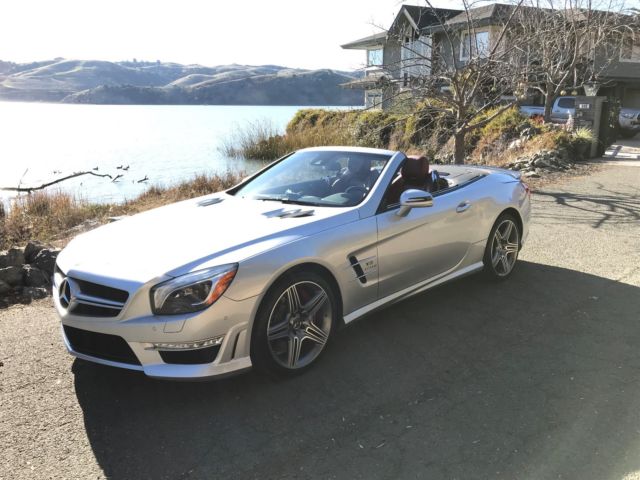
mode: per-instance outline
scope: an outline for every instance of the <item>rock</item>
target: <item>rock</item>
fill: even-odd
[[[515,139],[517,140],[513,140],[508,146],[507,149],[514,149],[522,147],[524,140],[522,139]]]
[[[549,161],[545,158],[539,158],[534,161],[533,164],[536,167],[550,167],[551,165]]]
[[[49,290],[45,288],[37,287],[24,287],[22,290],[22,298],[27,299],[29,304],[31,300],[43,299],[49,296]]]
[[[4,295],[11,291],[11,286],[5,282],[1,280],[0,281],[0,296]]]
[[[32,263],[39,252],[45,248],[44,245],[37,242],[29,242],[26,246],[24,251],[25,263]]]
[[[38,252],[34,259],[31,263],[40,269],[48,277],[52,276],[54,271],[56,258],[60,250],[53,250],[45,248]]]
[[[11,266],[19,266],[25,263],[25,259],[23,250],[17,247],[13,247],[6,252],[0,255],[0,268],[5,268]]]
[[[22,267],[23,271],[23,283],[28,287],[44,287],[50,284],[50,280],[39,268],[29,265],[25,265]]]
[[[11,286],[21,285],[23,280],[22,266],[11,266],[0,269],[0,281],[1,281]]]
[[[522,176],[526,178],[540,178],[540,175],[534,171],[528,171],[524,173],[523,174]]]

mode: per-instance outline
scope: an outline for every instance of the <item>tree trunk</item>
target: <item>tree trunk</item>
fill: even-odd
[[[465,156],[465,133],[467,133],[463,130],[455,133],[454,136],[454,158],[455,164],[464,164]]]
[[[545,122],[550,122],[551,120],[551,116],[554,99],[554,96],[553,91],[548,88],[547,89],[545,97],[545,101],[544,118]]]

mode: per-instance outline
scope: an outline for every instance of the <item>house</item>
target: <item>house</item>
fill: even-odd
[[[341,48],[364,50],[366,54],[365,77],[345,84],[344,88],[359,88],[364,90],[365,106],[371,108],[387,108],[396,96],[411,90],[412,82],[426,75],[430,75],[433,70],[448,66],[464,67],[470,56],[480,56],[489,51],[515,7],[511,5],[493,3],[465,11],[403,5],[387,31],[347,43]],[[618,99],[624,107],[640,108],[640,31],[634,34],[630,32],[620,46],[606,52],[592,53],[594,65],[601,61],[602,68],[598,76],[598,94]],[[528,102],[539,103],[544,102],[534,91],[528,90]]]
[[[426,31],[428,27],[437,25],[442,21],[461,13],[461,10],[441,9],[403,5],[388,30],[344,44],[341,48],[352,50],[364,50],[366,54],[365,77],[345,84],[344,88],[358,88],[364,90],[365,106],[369,108],[386,108],[397,93],[409,87],[411,78],[428,73],[429,65],[416,59],[430,56],[432,43],[430,35]]]

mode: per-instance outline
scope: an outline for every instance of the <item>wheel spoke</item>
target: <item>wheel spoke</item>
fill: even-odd
[[[509,262],[506,255],[502,255],[500,258],[503,269],[503,273],[508,273],[509,271]]]
[[[513,224],[511,221],[507,221],[505,230],[502,235],[502,239],[505,241],[509,241],[513,228]]]
[[[324,290],[320,290],[317,295],[304,305],[303,310],[308,317],[313,320],[320,309],[327,302],[328,298],[327,294]]]
[[[311,340],[320,345],[324,345],[328,339],[328,334],[311,322],[305,327],[305,333],[304,338]]]
[[[496,268],[501,259],[501,256],[497,249],[494,249],[492,257],[492,265],[495,269]]]
[[[298,363],[301,351],[302,343],[301,339],[294,332],[289,336],[288,349],[288,366],[293,369]]]
[[[289,322],[286,320],[274,326],[270,326],[267,333],[269,341],[273,341],[285,338],[287,338],[289,333]]]
[[[301,304],[298,292],[296,285],[293,285],[286,290],[286,294],[289,308],[289,313],[293,314],[298,312],[301,308]]]
[[[508,242],[504,247],[506,252],[510,254],[511,253],[516,253],[518,250],[518,244],[516,243]]]

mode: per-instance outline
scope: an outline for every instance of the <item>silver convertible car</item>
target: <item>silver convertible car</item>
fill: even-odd
[[[75,238],[58,256],[54,280],[54,303],[61,318],[64,343],[71,354],[92,362],[141,371],[150,377],[190,379],[226,375],[255,367],[273,375],[290,375],[304,371],[317,361],[338,328],[379,308],[461,276],[482,270],[491,278],[504,279],[511,274],[528,231],[531,194],[516,172],[473,166],[430,165],[425,157],[407,157],[402,152],[361,148],[326,147],[301,150],[281,158],[229,190],[176,203],[113,222]]]

